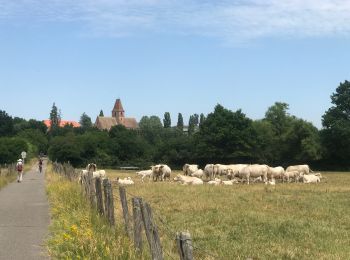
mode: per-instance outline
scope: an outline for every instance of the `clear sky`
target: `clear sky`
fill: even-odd
[[[163,119],[164,112],[171,112],[173,125],[177,120],[177,113],[181,112],[186,120],[193,113],[210,113],[218,102],[230,110],[242,109],[251,119],[263,118],[268,107],[278,100],[290,104],[290,113],[311,122],[320,128],[322,114],[331,106],[330,96],[341,81],[350,80],[350,0],[292,0],[288,1],[272,0],[177,0],[0,0],[0,108],[13,116],[42,120],[48,118],[53,102],[59,107],[65,120],[78,120],[83,112],[87,113],[94,121],[100,110],[109,116],[116,98],[121,98],[127,116],[135,117],[139,120],[144,115],[156,115]]]

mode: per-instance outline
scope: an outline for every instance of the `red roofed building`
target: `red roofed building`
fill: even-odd
[[[60,127],[64,127],[66,125],[72,125],[74,127],[80,127],[80,124],[78,122],[74,121],[61,120],[60,123]],[[49,129],[51,126],[51,120],[47,119],[49,120],[44,120],[43,122]]]
[[[120,99],[117,99],[113,108],[112,113],[112,117],[105,117],[99,116],[96,118],[95,125],[98,129],[103,130],[108,130],[108,131],[114,126],[118,125],[122,125],[129,129],[136,129],[138,128],[138,124],[135,118],[129,118],[125,117],[125,112],[124,110]]]

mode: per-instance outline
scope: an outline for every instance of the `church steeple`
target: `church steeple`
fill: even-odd
[[[119,123],[124,120],[125,116],[125,112],[124,110],[120,99],[117,99],[115,103],[114,107],[112,111],[112,117],[115,117],[116,118],[118,123]]]

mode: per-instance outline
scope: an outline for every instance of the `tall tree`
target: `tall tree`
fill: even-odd
[[[99,115],[100,117],[104,117],[104,114],[102,109],[101,108]]]
[[[289,113],[288,115],[287,111],[289,107],[288,103],[276,102],[273,106],[269,107],[266,113],[265,114],[265,120],[266,120],[271,123],[274,127],[274,131],[275,131],[277,135],[281,135],[286,129],[287,128]]]
[[[170,114],[169,112],[165,112],[163,122],[164,128],[170,128],[171,126],[171,119]]]
[[[180,130],[182,133],[184,125],[183,118],[182,114],[180,112],[178,115],[177,127],[179,131]]]
[[[193,124],[196,126],[198,126],[199,122],[199,115],[198,114],[194,114],[193,117]]]
[[[51,129],[53,129],[59,127],[60,123],[61,119],[60,121],[60,114],[59,114],[57,106],[56,106],[54,102],[50,113],[50,115]]]
[[[195,125],[196,119],[194,115],[191,115],[189,119],[188,128],[188,134],[191,135],[194,133],[195,129]]]
[[[205,117],[203,113],[201,113],[200,116],[199,125],[202,125],[205,119]]]
[[[81,116],[81,117],[79,122],[82,128],[84,129],[88,129],[92,127],[92,122],[90,117],[84,112]]]
[[[12,134],[14,130],[14,125],[12,117],[11,117],[4,111],[0,110],[0,136],[7,136],[12,135]]]
[[[331,103],[334,105],[326,111],[322,118],[322,123],[324,128],[321,133],[323,145],[326,149],[326,156],[330,163],[341,165],[350,168],[350,81],[345,81],[344,83],[340,83],[340,85],[336,88],[336,92],[331,95]]]

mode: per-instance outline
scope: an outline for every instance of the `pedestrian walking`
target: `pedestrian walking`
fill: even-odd
[[[43,172],[42,171],[43,162],[42,158],[39,157],[38,165],[39,167],[39,173]]]
[[[17,175],[18,173],[17,182],[22,182],[23,174],[23,164],[22,159],[18,159],[18,161],[16,165]]]

